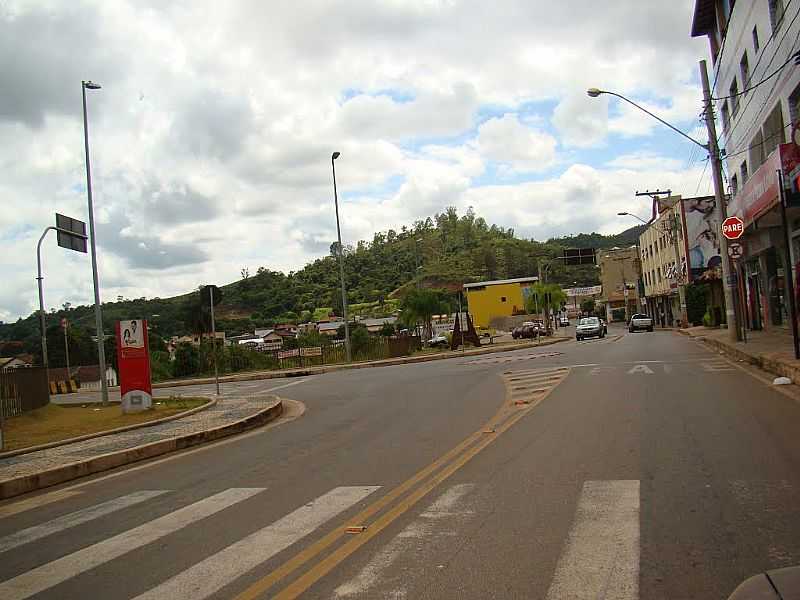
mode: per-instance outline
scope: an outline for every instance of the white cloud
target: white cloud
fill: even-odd
[[[505,164],[515,171],[532,172],[546,170],[556,162],[556,140],[550,135],[527,127],[521,123],[516,115],[507,114],[502,117],[491,119],[481,124],[478,130],[477,146],[481,153],[491,160]]]
[[[80,80],[92,78],[104,86],[88,98],[101,279],[104,298],[172,295],[204,283],[235,280],[242,266],[294,270],[327,249],[334,236],[330,155],[342,151],[337,167],[345,239],[352,242],[382,228],[399,227],[455,204],[463,209],[472,204],[489,221],[545,237],[579,226],[607,230],[616,222],[606,208],[636,185],[697,186],[696,168],[683,175],[668,161],[658,170],[658,157],[616,157],[633,151],[601,146],[608,132],[639,138],[655,130],[624,107],[586,98],[584,89],[595,85],[626,94],[669,119],[686,122],[697,116],[696,63],[707,51],[705,42],[688,37],[693,1],[650,3],[622,0],[598,8],[589,0],[538,6],[526,0],[506,0],[495,6],[476,0],[383,0],[368,5],[345,0],[309,0],[299,5],[255,1],[178,3],[84,0],[69,2],[7,0],[0,11],[0,79],[11,83],[0,97],[0,204],[11,209],[0,211],[0,252],[5,283],[0,296],[0,319],[12,319],[35,308],[35,244],[56,211],[86,220]],[[49,238],[44,246],[45,295],[48,306],[91,302],[91,273],[87,257],[62,250]],[[565,165],[561,173],[542,181],[507,185],[485,185],[488,164],[502,165],[496,172],[517,175]],[[589,146],[604,148],[596,166],[568,165],[566,152]],[[522,110],[538,103],[556,110]]]

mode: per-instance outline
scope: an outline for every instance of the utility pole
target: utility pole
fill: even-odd
[[[727,210],[723,184],[721,159],[717,139],[713,108],[706,64],[706,60],[700,60],[699,65],[703,91],[704,107],[704,114],[708,135],[708,149],[711,166],[719,228],[727,216]],[[724,283],[723,284],[728,335],[730,341],[735,342],[740,339],[734,292],[736,285],[736,276],[731,267],[727,249],[728,248],[727,239],[718,231]]]
[[[65,317],[62,321],[62,325],[64,337],[65,349],[65,357],[67,376],[66,378],[68,382],[71,379],[70,370],[69,354],[68,335],[68,322]]]

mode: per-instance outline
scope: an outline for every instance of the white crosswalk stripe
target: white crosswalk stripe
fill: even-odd
[[[89,570],[166,536],[249,498],[262,491],[265,488],[231,488],[124,532],[26,572],[0,584],[0,597],[4,600],[20,600],[28,598]]]
[[[349,487],[338,487],[262,529],[229,546],[136,598],[135,600],[159,600],[165,598],[189,598],[196,600],[208,597],[294,543],[307,536],[324,523],[353,506],[381,487],[379,486],[353,486]]]
[[[640,500],[640,482],[636,480],[612,480],[608,481],[585,481],[579,500],[574,520],[547,595],[547,600],[594,600],[598,598],[612,598],[616,600],[638,600],[639,590],[640,531],[639,526]]]
[[[453,537],[458,524],[474,515],[474,511],[463,506],[465,496],[474,489],[474,484],[457,484],[445,491],[432,505],[373,556],[365,567],[352,579],[336,588],[335,593],[336,598],[365,597],[376,597],[400,599],[407,596],[407,586],[409,582],[406,570],[400,570],[398,574],[393,575],[388,572],[390,567],[402,558],[412,561],[417,572],[431,560],[426,551],[431,549],[431,540],[438,537]]]
[[[166,490],[146,490],[136,492],[95,505],[57,518],[42,524],[27,528],[4,537],[0,539],[0,552],[4,552],[19,546],[45,537],[76,526],[145,501],[166,493]]]

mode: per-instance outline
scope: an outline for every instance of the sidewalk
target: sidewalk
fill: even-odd
[[[728,338],[728,330],[709,328],[699,326],[676,331],[697,339],[702,339],[713,347],[740,360],[743,360],[773,374],[788,377],[795,383],[800,383],[800,361],[795,359],[794,355],[792,335],[790,330],[780,328],[767,331],[747,331],[747,341],[732,343]]]
[[[162,423],[98,437],[0,459],[0,499],[6,498],[140,460],[216,439],[262,424],[279,416],[282,410],[282,402],[273,395],[261,395],[220,397],[214,406],[187,416]]]

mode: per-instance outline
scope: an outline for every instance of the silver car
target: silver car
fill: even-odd
[[[576,327],[576,340],[580,341],[587,337],[593,337],[595,336],[601,338],[605,336],[605,330],[599,318],[595,317],[581,318]]]

